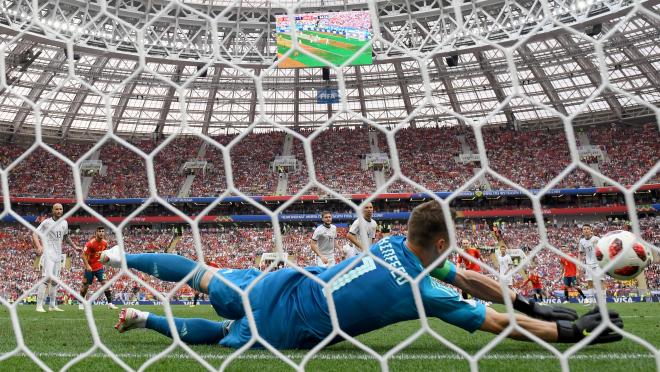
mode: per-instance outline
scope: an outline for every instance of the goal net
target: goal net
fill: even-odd
[[[0,278],[14,284],[1,286],[2,325],[13,340],[0,349],[0,366],[25,357],[44,370],[73,368],[96,356],[125,369],[147,369],[183,357],[210,370],[278,363],[297,370],[341,361],[383,369],[457,361],[456,368],[489,369],[492,363],[554,359],[565,372],[576,359],[586,361],[640,358],[660,369],[660,352],[655,343],[605,320],[603,327],[613,327],[636,352],[625,354],[583,353],[598,331],[573,346],[556,348],[516,324],[510,297],[499,310],[508,313],[510,322],[499,336],[475,340],[448,337],[425,313],[419,294],[420,281],[445,260],[462,258],[499,282],[504,292],[536,270],[557,280],[559,267],[540,264],[569,257],[562,244],[578,245],[579,233],[567,241],[552,208],[556,190],[594,188],[616,195],[622,223],[610,221],[603,231],[622,228],[624,218],[635,235],[657,255],[657,221],[640,209],[639,194],[659,183],[658,138],[660,79],[657,69],[659,18],[658,1],[388,1],[244,1],[90,2],[84,6],[74,2],[19,1],[0,2],[0,92],[6,112],[0,114],[0,134],[7,145],[0,153],[2,239],[5,243]],[[35,267],[32,244],[18,235],[47,237],[56,229],[37,233],[36,227],[48,210],[23,204],[62,202],[69,225],[101,224],[124,253],[174,252],[204,263],[251,266],[258,261],[263,271],[254,283],[285,265],[323,286],[334,330],[314,348],[303,352],[278,350],[260,335],[248,299],[252,286],[243,291],[219,274],[215,277],[235,289],[244,302],[253,339],[238,350],[199,349],[182,342],[172,317],[182,312],[172,303],[193,293],[186,284],[195,272],[173,286],[127,268],[107,270],[109,280],[85,299],[79,294],[81,252],[69,253],[70,270],[65,267],[57,278],[24,273],[22,267]],[[308,244],[311,233],[302,223],[319,220],[327,199],[342,205],[344,210],[333,212],[344,232],[369,204],[388,199],[406,199],[387,213],[408,212],[417,200],[435,200],[442,206],[450,231],[450,249],[415,279],[367,250],[328,283],[303,267],[314,264]],[[421,319],[409,330],[384,341],[350,336],[340,328],[331,294],[364,265],[384,266],[410,283]],[[56,345],[27,343],[30,315],[21,309],[50,278],[73,303],[83,302],[92,345],[75,353],[58,353]],[[152,300],[168,318],[173,339],[158,352],[142,354],[117,347],[90,305],[104,301],[104,290],[116,288],[124,304]],[[476,211],[476,204],[515,194],[525,223],[494,222],[497,215]],[[296,14],[367,10],[369,17],[342,15],[323,33],[296,27]],[[611,160],[637,156],[624,142],[628,132],[644,154],[635,170]],[[594,280],[593,296],[604,315],[611,281]],[[496,258],[501,247],[515,258],[515,267],[502,274]],[[483,248],[479,262],[460,250],[462,239]],[[289,15],[286,36],[276,35],[273,15]],[[581,272],[605,279],[604,271],[573,258]],[[541,347],[522,343],[506,344],[505,337],[520,332]],[[154,225],[185,225],[174,234],[150,231]],[[227,200],[231,200],[252,217],[237,221]],[[69,233],[79,248],[92,236],[72,229]],[[336,101],[317,102],[317,93],[336,89]],[[342,337],[349,347],[329,349],[334,337]],[[651,301],[656,297],[645,287],[636,296]],[[306,64],[328,66],[328,78]],[[605,123],[632,123],[633,129],[620,129]],[[405,222],[397,223],[392,234],[405,234]],[[584,203],[596,213],[599,199]],[[368,246],[370,236],[358,236]],[[266,351],[249,350],[260,344]],[[299,205],[314,200],[310,208]],[[603,123],[603,134],[594,124]]]

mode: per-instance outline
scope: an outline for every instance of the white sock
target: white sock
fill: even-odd
[[[139,311],[138,309],[138,322],[136,323],[139,328],[145,328],[146,326],[147,319],[150,313],[146,311]]]
[[[37,292],[37,307],[43,307],[46,288],[46,284],[43,283],[39,285]]]
[[[58,286],[54,283],[52,283],[51,286],[49,293],[50,301],[50,307],[57,307],[57,300],[56,298]]]

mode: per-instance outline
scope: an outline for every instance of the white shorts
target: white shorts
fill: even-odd
[[[43,277],[49,276],[60,279],[61,264],[61,260],[53,260],[45,255],[41,255],[40,264]]]
[[[585,265],[592,271],[589,271],[585,269],[585,277],[587,281],[593,281],[596,279],[602,280],[603,278],[596,275],[595,270],[599,268],[597,264],[592,264],[594,265]]]
[[[331,267],[335,265],[336,263],[335,257],[334,254],[329,256],[323,256],[326,257],[328,259],[328,263],[326,264],[324,264],[319,256],[316,256],[316,265],[322,267]]]
[[[512,284],[512,279],[513,278],[509,277],[508,278],[503,280],[507,286],[511,286]],[[500,274],[500,278],[503,278],[505,274]]]
[[[356,247],[352,246],[344,246],[343,250],[345,255],[345,259],[346,259],[359,255],[360,253]]]

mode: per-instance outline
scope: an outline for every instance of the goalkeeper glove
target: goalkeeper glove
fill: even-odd
[[[575,321],[571,322],[562,320],[556,321],[557,325],[558,337],[557,342],[564,343],[576,343],[588,336],[596,328],[602,323],[602,317],[597,307],[596,307]],[[623,336],[617,333],[612,328],[607,327],[590,342],[590,344],[607,343],[621,340]],[[619,328],[623,328],[623,321],[615,311],[608,310],[609,317],[612,323]]]
[[[517,294],[513,305],[514,309],[534,318],[550,321],[557,321],[559,320],[572,321],[579,319],[576,311],[572,309],[555,305],[548,305],[540,304],[519,294]]]

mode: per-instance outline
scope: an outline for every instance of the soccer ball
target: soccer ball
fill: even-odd
[[[646,268],[652,262],[653,258],[650,249],[638,242],[635,235],[627,231],[617,230],[608,233],[600,238],[596,245],[595,253],[598,263],[601,268],[605,268],[611,261],[615,261],[614,265],[607,270],[607,274],[616,279],[623,280],[629,280],[634,278]]]

